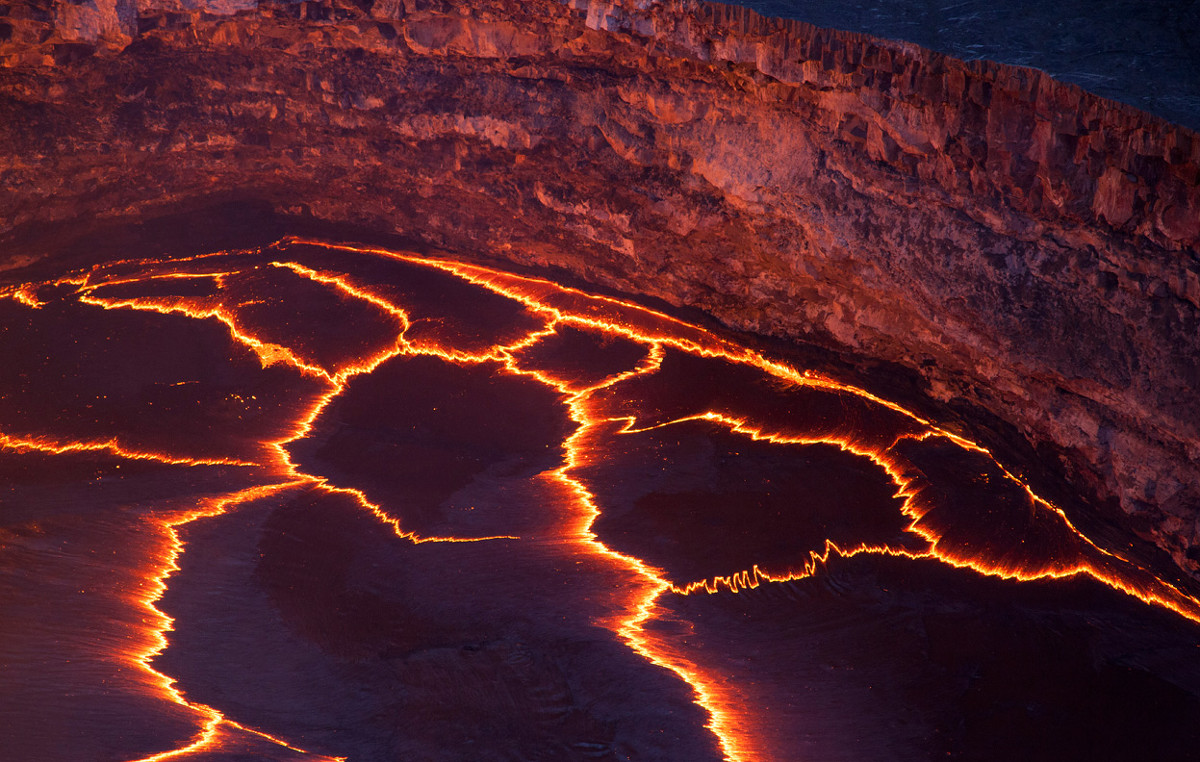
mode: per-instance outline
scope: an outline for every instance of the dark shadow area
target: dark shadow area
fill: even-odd
[[[792,0],[740,0],[735,4],[747,6],[767,15],[794,18],[824,27],[861,32],[881,37],[909,41],[965,60],[984,59],[1041,69],[1055,77],[1107,98],[1123,102],[1195,130],[1200,128],[1200,50],[1194,42],[1200,38],[1200,6],[1186,0],[1067,0],[1063,2],[1016,2],[996,3],[985,0],[845,0],[815,2]]]

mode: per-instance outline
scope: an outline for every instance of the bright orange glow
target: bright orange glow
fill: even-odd
[[[321,391],[286,422],[285,436],[263,443],[264,463],[224,459],[201,460],[127,449],[114,439],[86,442],[58,441],[47,435],[21,437],[0,435],[0,448],[56,454],[89,451],[179,465],[260,466],[274,481],[211,500],[159,524],[166,545],[141,605],[150,615],[150,645],[130,658],[154,678],[164,698],[197,714],[202,728],[190,745],[143,758],[140,762],[179,759],[225,746],[230,732],[248,733],[285,749],[308,754],[285,741],[230,721],[217,709],[190,701],[151,663],[166,647],[173,620],[156,607],[185,547],[175,529],[186,523],[220,515],[241,505],[302,487],[346,495],[400,537],[414,543],[520,541],[512,534],[483,537],[423,537],[402,527],[402,521],[358,490],[306,473],[293,460],[288,448],[313,434],[319,418],[357,376],[369,374],[394,357],[428,356],[463,365],[494,363],[498,372],[532,378],[557,394],[576,429],[562,443],[562,465],[540,475],[570,496],[561,537],[554,538],[581,554],[624,570],[637,582],[621,614],[599,622],[649,662],[673,672],[690,685],[727,760],[747,762],[754,757],[753,745],[734,722],[733,700],[722,688],[721,677],[668,654],[645,632],[664,595],[731,593],[818,574],[830,558],[871,554],[934,560],[996,578],[1025,581],[1087,575],[1110,587],[1200,623],[1200,600],[1084,536],[1063,510],[1040,497],[985,448],[894,403],[852,385],[796,368],[710,331],[656,311],[609,297],[592,295],[543,279],[509,274],[478,265],[430,259],[378,249],[287,238],[272,249],[270,263],[221,270],[209,257],[112,264],[49,284],[26,284],[0,293],[32,308],[40,308],[39,287],[75,285],[78,301],[100,308],[140,310],[222,322],[234,343],[254,353],[264,367],[280,363],[322,383]],[[825,542],[823,548],[796,560],[787,573],[765,572],[756,564],[711,578],[673,584],[662,569],[605,545],[593,529],[602,510],[581,474],[588,461],[599,457],[590,442],[607,437],[632,436],[697,420],[737,435],[786,447],[825,444],[870,460],[892,480],[913,547]],[[744,419],[711,409],[649,426],[635,416],[606,416],[597,393],[620,392],[622,382],[660,370],[666,348],[755,368],[788,387],[807,387],[856,396],[906,417],[920,433],[901,435],[887,447],[869,446],[851,436],[813,436],[785,430],[778,422]],[[323,247],[350,256],[389,258],[436,269],[523,304],[543,325],[507,342],[471,352],[430,340],[413,341],[407,336],[416,317],[368,285],[334,269],[314,269],[286,259],[289,244]],[[1034,564],[998,561],[986,552],[968,553],[934,523],[936,508],[916,467],[902,452],[904,447],[941,441],[979,456],[1024,495],[1048,529],[1069,540],[1070,553]],[[238,314],[250,303],[229,296],[254,267],[279,269],[337,292],[340,298],[371,305],[395,328],[395,336],[345,363],[321,365],[301,347],[263,339]],[[644,346],[646,355],[632,367],[617,369],[597,382],[584,383],[521,357],[521,351],[557,334],[561,326],[572,326]],[[170,279],[211,279],[217,295],[108,297],[103,291],[125,284]],[[198,269],[172,271],[178,261]]]
[[[131,656],[133,663],[152,677],[159,687],[165,699],[193,711],[202,718],[202,729],[191,743],[179,749],[170,750],[139,759],[133,762],[156,762],[186,758],[190,755],[218,748],[224,725],[252,734],[284,748],[304,754],[308,753],[281,740],[226,719],[221,712],[211,707],[190,701],[176,688],[174,680],[154,669],[152,662],[168,645],[167,634],[173,626],[173,619],[157,608],[157,603],[166,591],[168,578],[180,569],[177,562],[184,548],[175,527],[197,520],[220,515],[240,504],[272,496],[304,482],[292,482],[251,487],[234,494],[206,501],[193,511],[183,513],[162,522],[159,528],[166,533],[166,548],[140,605],[145,608],[154,624],[149,646]],[[313,755],[313,759],[329,762],[345,762],[341,758]]]
[[[27,284],[19,287],[9,294],[15,300],[29,307],[36,309],[42,308],[45,304],[38,299],[34,288]]]
[[[81,442],[57,442],[45,437],[37,437],[23,438],[0,434],[0,449],[10,449],[19,452],[40,452],[59,455],[75,452],[105,452],[121,458],[133,460],[148,460],[166,464],[194,466],[211,466],[220,465],[249,467],[257,464],[251,462],[222,458],[212,459],[178,457],[167,453],[131,450],[120,445],[116,440]]]
[[[226,325],[233,339],[257,355],[264,368],[279,363],[291,366],[310,376],[330,380],[331,374],[327,370],[305,362],[290,349],[274,343],[263,341],[245,332],[240,328],[234,315],[220,305],[199,306],[188,298],[151,298],[107,299],[84,293],[78,298],[81,302],[108,309],[125,308],[169,314],[181,314],[194,319],[212,318]]]

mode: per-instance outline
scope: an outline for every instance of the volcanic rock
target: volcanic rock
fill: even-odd
[[[566,273],[593,284],[701,309],[733,328],[825,346],[909,370],[946,409],[992,418],[1044,455],[1050,467],[1095,504],[1156,541],[1192,574],[1200,570],[1200,405],[1200,135],[1026,69],[951,58],[907,44],[765,18],[743,9],[687,0],[665,2],[366,0],[275,1],[35,0],[9,8],[0,28],[0,256],[9,278],[129,255],[132,249],[197,249],[214,242],[252,245],[270,234],[313,229]]]

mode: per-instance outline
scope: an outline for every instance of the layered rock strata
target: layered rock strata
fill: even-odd
[[[559,268],[597,284],[703,309],[733,328],[834,347],[918,371],[932,396],[989,412],[1062,460],[1055,467],[1099,505],[1120,506],[1131,527],[1155,540],[1193,574],[1200,566],[1200,167],[1200,136],[1032,71],[982,62],[966,63],[905,44],[760,17],[744,9],[683,0],[676,2],[346,0],[276,4],[94,0],[84,4],[40,0],[8,8],[0,24],[0,249],[11,278],[26,268],[87,261],[98,231],[145,224],[162,215],[234,196],[295,221],[341,223],[364,238],[395,233],[422,245],[521,265]]]

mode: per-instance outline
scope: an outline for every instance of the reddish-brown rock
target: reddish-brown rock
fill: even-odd
[[[115,3],[76,6],[38,0],[10,11],[0,63],[0,244],[11,277],[47,256],[50,267],[79,264],[94,256],[87,237],[116,226],[146,226],[161,215],[232,197],[267,206],[293,224],[338,223],[359,238],[398,234],[428,246],[530,266],[559,268],[596,283],[701,308],[736,328],[830,345],[918,371],[935,397],[989,412],[1062,460],[1056,466],[1080,489],[1137,517],[1135,524],[1193,572],[1200,568],[1200,259],[1200,135],[1024,69],[951,59],[910,45],[761,18],[748,10],[695,2],[441,2],[430,0],[244,5],[233,1],[195,11],[156,2]]]

